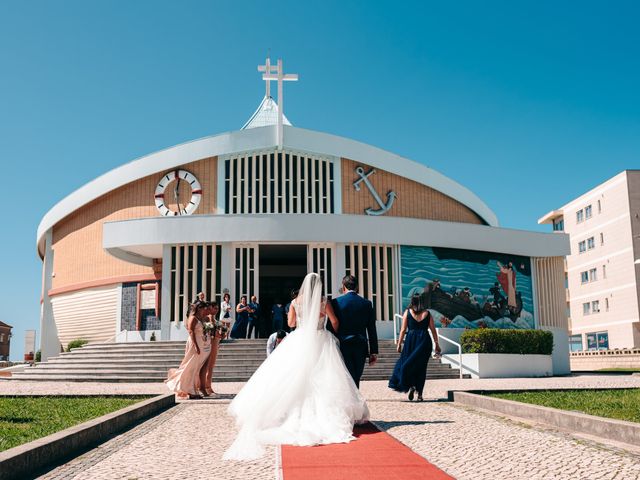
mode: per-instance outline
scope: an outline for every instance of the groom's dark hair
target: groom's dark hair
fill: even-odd
[[[352,275],[347,275],[343,278],[342,283],[343,287],[347,290],[353,291],[357,291],[357,285],[358,283],[356,277]]]

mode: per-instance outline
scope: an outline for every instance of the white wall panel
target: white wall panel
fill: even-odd
[[[68,342],[74,339],[82,338],[94,342],[106,341],[113,337],[119,316],[118,307],[120,303],[119,298],[121,293],[120,284],[108,286],[99,287],[58,295],[51,298],[54,319],[61,344],[66,348]]]

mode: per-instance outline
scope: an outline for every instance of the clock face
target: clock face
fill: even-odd
[[[155,204],[162,216],[190,215],[195,212],[200,202],[202,195],[202,189],[200,184],[196,177],[188,171],[179,169],[167,173],[162,177],[157,186],[155,192]]]

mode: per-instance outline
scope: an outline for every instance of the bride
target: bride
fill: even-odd
[[[318,274],[310,273],[305,278],[297,298],[293,301],[289,317],[289,327],[296,327],[295,331],[288,335],[258,369],[230,404],[229,411],[235,418],[239,431],[235,441],[225,453],[223,459],[248,460],[259,458],[264,452],[264,445],[278,445],[285,444],[305,446],[334,443],[344,443],[353,440],[353,425],[368,420],[369,414],[367,405],[347,370],[339,350],[337,339],[326,328],[326,316],[331,322],[335,332],[338,328],[338,321],[329,303],[322,299],[322,283]]]

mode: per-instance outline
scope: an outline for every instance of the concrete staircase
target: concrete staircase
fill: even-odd
[[[143,342],[139,343],[100,343],[86,345],[24,370],[13,374],[12,379],[17,380],[117,382],[160,382],[164,380],[170,368],[177,368],[183,357],[186,342]],[[261,339],[253,340],[230,340],[222,342],[214,371],[214,382],[246,381],[266,358],[266,340]],[[392,340],[381,340],[379,344],[380,352],[377,363],[372,367],[366,366],[362,380],[387,380],[391,374],[398,355]],[[428,379],[458,378],[460,371],[431,358],[428,370]]]

